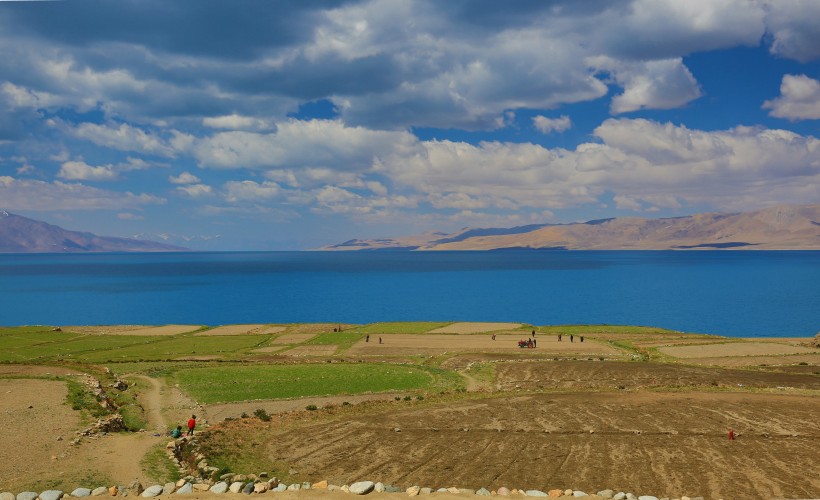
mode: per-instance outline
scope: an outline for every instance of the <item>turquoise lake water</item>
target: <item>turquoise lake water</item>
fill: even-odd
[[[657,326],[684,331],[732,336],[812,336],[820,330],[820,252],[756,251],[519,251],[485,252],[368,252],[346,253],[311,252],[0,255],[0,325],[139,324],[193,323],[202,324],[327,322],[366,323],[382,321],[504,321],[535,324],[624,324]]]

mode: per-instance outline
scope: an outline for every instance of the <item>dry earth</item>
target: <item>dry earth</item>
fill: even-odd
[[[146,336],[169,336],[192,332],[197,330],[202,327],[198,325],[174,325],[154,326],[132,325],[106,325],[104,326],[70,326],[62,327],[63,331],[86,334],[113,335]]]
[[[246,335],[250,334],[257,335],[279,333],[286,330],[286,327],[282,326],[270,326],[263,324],[247,324],[243,325],[225,325],[195,333],[196,336],[217,336],[240,335]]]
[[[433,355],[448,352],[514,352],[526,355],[562,354],[584,356],[596,356],[603,355],[614,356],[623,355],[623,352],[608,345],[587,339],[582,344],[577,337],[573,343],[566,336],[560,343],[555,336],[536,336],[537,349],[520,349],[517,344],[519,340],[529,338],[525,332],[512,334],[508,333],[496,335],[496,341],[489,335],[454,335],[432,334],[417,335],[407,334],[391,334],[381,336],[384,343],[379,344],[379,336],[371,335],[370,342],[360,341],[348,350],[347,353],[357,355],[403,355],[424,354]]]
[[[287,345],[300,343],[305,342],[315,337],[315,334],[309,333],[290,333],[288,334],[280,335],[273,339],[270,343],[273,345]]]
[[[466,334],[481,333],[505,330],[515,329],[523,326],[519,323],[485,323],[463,322],[455,323],[437,329],[431,330],[429,333]]]
[[[665,347],[658,348],[660,352],[678,358],[696,358],[738,356],[775,355],[808,354],[820,353],[820,349],[815,349],[782,343],[763,342],[733,342],[735,343]]]

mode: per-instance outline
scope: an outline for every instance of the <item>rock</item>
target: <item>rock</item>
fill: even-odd
[[[564,495],[567,496],[572,496],[573,492],[574,491],[570,489],[566,489],[565,491],[564,489]]]
[[[183,485],[176,490],[176,494],[191,494],[193,491],[193,487],[192,483],[186,481]]]
[[[430,494],[431,494],[433,490],[431,489],[433,488],[425,487],[420,489],[420,494],[425,494],[423,495]]]
[[[613,500],[623,500],[626,498],[626,494],[624,492],[620,492],[616,494],[615,494],[613,498]]]
[[[545,497],[549,496],[545,492],[538,490],[526,490],[525,493],[526,496],[535,497]]]
[[[657,497],[649,495],[642,495],[638,497],[638,500],[659,500]]]
[[[374,486],[374,491],[378,492],[376,493],[381,493],[385,491],[385,486],[384,484],[380,482],[376,482]]]
[[[143,486],[141,484],[138,480],[135,480],[127,486],[126,490],[129,493],[136,496],[141,494],[144,490]]]
[[[278,492],[283,492],[287,490],[287,485],[283,483],[279,483],[276,487],[271,490],[271,491]]]
[[[605,499],[612,499],[615,493],[613,490],[609,489],[605,490],[603,490],[596,493],[596,495]]]
[[[267,482],[261,482],[259,483],[255,483],[253,488],[253,492],[256,493],[263,493],[269,490],[269,486]]]
[[[16,500],[34,500],[38,497],[38,493],[34,492],[21,492],[16,495]]]
[[[451,487],[447,489],[448,492],[454,494],[458,494],[459,492],[458,488],[452,487]]]
[[[84,488],[80,487],[82,488],[77,488],[70,493],[71,496],[76,497],[86,497],[91,495],[91,490],[87,488]]]
[[[408,496],[413,497],[419,495],[420,491],[420,487],[418,486],[410,486],[412,487],[408,487],[405,491]]]
[[[141,495],[142,497],[149,498],[157,496],[163,492],[163,486],[159,485],[153,485],[143,491]]]
[[[109,492],[108,488],[102,486],[96,488],[91,491],[91,496],[100,496],[105,494]]]
[[[311,489],[311,483],[306,481],[301,484],[301,489],[303,490],[307,490]]]
[[[208,491],[210,488],[210,484],[206,483],[194,483],[193,486],[193,490],[196,491],[201,492]]]
[[[268,478],[269,476],[267,472],[260,472],[258,475],[259,478]]]
[[[118,486],[114,485],[116,486],[111,486],[108,490],[108,491],[111,496],[117,496],[118,492],[119,494],[119,490]]]
[[[634,494],[630,493],[627,493],[626,495],[626,499],[629,500],[637,500],[637,498]]]
[[[164,495],[173,494],[175,490],[176,492],[176,487],[175,483],[171,482],[168,482],[163,485],[162,493],[160,494]]]
[[[558,489],[553,489],[548,492],[548,496],[552,498],[556,498],[561,496],[563,495],[563,491]]]
[[[589,495],[582,491],[578,490],[574,491],[573,492],[573,497],[584,497],[589,496]]]
[[[212,486],[209,490],[211,492],[217,494],[222,494],[227,492],[229,487],[230,486],[226,483],[228,482],[220,481]]]
[[[388,493],[399,493],[403,491],[400,487],[398,487],[390,485],[386,485],[385,488],[385,492]]]
[[[250,495],[254,490],[254,483],[252,482],[248,482],[244,487],[242,490],[242,493]]]
[[[684,496],[681,497],[680,500],[691,500],[690,497],[684,495]]]
[[[240,493],[244,487],[245,483],[240,481],[237,481],[232,483],[229,487],[229,491],[233,493]]]
[[[362,495],[370,493],[375,487],[375,483],[371,481],[361,481],[353,483],[349,487],[349,492],[358,495]]]
[[[476,495],[479,496],[490,496],[490,492],[485,488],[484,489],[483,487],[476,491]]]
[[[508,488],[501,486],[503,487],[498,488],[497,493],[497,495],[502,496],[509,496],[510,494],[510,492]]]
[[[325,479],[316,483],[313,483],[312,488],[317,489],[327,489],[328,485],[328,483]]]
[[[341,488],[336,485],[330,484],[327,489],[330,492],[337,491],[341,490],[339,489]]]
[[[301,484],[295,483],[288,486],[286,491],[299,491],[301,488]]]
[[[181,478],[183,479],[178,480],[175,485],[178,488],[182,487],[188,480],[185,478]]]
[[[271,490],[273,489],[279,485],[279,481],[278,478],[274,477],[270,479],[267,482],[269,486],[269,490]]]
[[[15,495],[9,492],[4,492],[0,493],[0,500],[15,500]]]
[[[63,492],[59,490],[47,490],[39,494],[40,500],[59,500],[63,496]]]
[[[473,495],[475,494],[475,490],[463,488],[459,488],[459,490],[458,490],[460,494]]]
[[[347,485],[342,485],[340,489],[340,491],[344,492],[345,493],[349,493],[349,486]]]

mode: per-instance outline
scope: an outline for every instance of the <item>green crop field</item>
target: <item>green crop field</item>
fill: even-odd
[[[355,363],[357,364],[318,364],[215,367],[180,370],[174,376],[179,385],[196,400],[202,403],[231,402],[258,399],[280,399],[310,396],[351,394],[422,389],[459,384],[460,380],[456,374],[404,365]]]

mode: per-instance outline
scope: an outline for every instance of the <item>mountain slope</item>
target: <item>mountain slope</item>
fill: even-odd
[[[398,248],[420,250],[491,250],[515,248],[545,249],[549,248],[598,250],[703,249],[785,249],[820,250],[820,205],[777,206],[753,212],[732,214],[706,213],[683,217],[656,219],[634,218],[615,218],[568,224],[523,226],[509,229],[466,229],[450,234],[434,233],[404,238],[369,240],[355,240],[356,246],[332,245],[320,250],[381,250]]]
[[[71,231],[47,223],[0,211],[0,253],[52,253],[97,252],[154,252],[185,251],[185,248],[144,240],[124,238],[98,236],[91,233]]]

